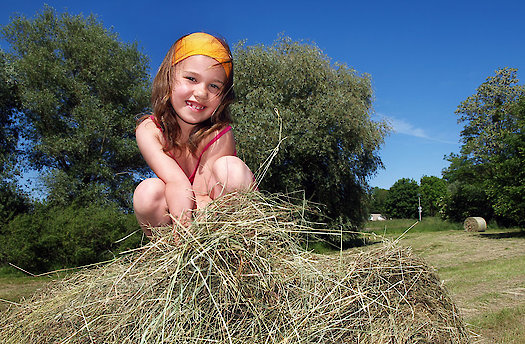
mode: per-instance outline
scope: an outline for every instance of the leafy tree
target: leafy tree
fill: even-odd
[[[5,182],[13,177],[13,170],[16,159],[16,147],[18,140],[18,133],[14,120],[15,110],[18,106],[19,102],[17,96],[16,85],[13,79],[13,71],[5,53],[0,49],[0,181]]]
[[[491,196],[494,212],[499,218],[502,224],[511,225],[518,225],[525,228],[525,97],[522,97],[520,101],[511,107],[509,113],[515,121],[515,127],[505,135],[502,139],[505,145],[503,150],[498,154],[491,157],[490,162],[492,170],[492,180],[485,183],[488,195]]]
[[[0,263],[11,263],[32,272],[43,272],[61,268],[80,266],[114,258],[115,254],[129,248],[136,247],[140,242],[142,232],[133,214],[124,214],[113,205],[91,205],[82,207],[74,203],[66,207],[57,207],[37,205],[34,211],[18,215],[6,225],[0,248]]]
[[[22,193],[15,183],[14,178],[18,173],[16,166],[18,135],[18,129],[15,120],[15,115],[19,102],[16,84],[13,78],[14,72],[5,53],[0,49],[0,235],[4,226],[18,214],[28,211],[30,207],[30,202],[27,196]]]
[[[376,187],[375,187],[371,190],[370,199],[370,212],[373,213],[385,214],[387,213],[386,208],[386,200],[388,196],[389,190],[384,189]]]
[[[438,177],[434,176],[423,176],[420,181],[420,189],[421,199],[422,213],[429,216],[434,216],[438,215],[441,200],[446,196],[447,192],[447,187],[446,182],[442,179]]]
[[[401,178],[393,184],[393,185],[389,190],[389,192],[385,201],[386,211],[389,217],[396,218],[416,218],[418,215],[418,197],[419,187],[416,181],[408,178]]]
[[[339,223],[357,225],[366,219],[367,180],[382,164],[377,152],[388,129],[386,124],[371,121],[373,93],[369,76],[360,74],[345,65],[334,64],[314,45],[295,41],[281,36],[272,46],[247,46],[241,43],[235,48],[235,91],[239,100],[231,109],[237,122],[236,135],[240,154],[252,169],[257,170],[275,148],[279,146],[279,152],[270,164],[260,185],[261,189],[273,192],[287,192],[303,190],[307,198],[326,206],[327,214]]]
[[[449,185],[448,192],[443,201],[442,218],[456,222],[463,222],[467,217],[474,216],[480,216],[489,221],[494,218],[493,209],[488,198],[488,196],[483,187],[478,183],[468,184],[470,183],[454,182]]]
[[[465,125],[461,133],[463,145],[459,154],[452,154],[447,158],[451,163],[450,167],[444,171],[444,178],[450,182],[452,191],[449,201],[457,200],[445,206],[445,216],[462,220],[459,216],[482,216],[489,219],[493,216],[499,221],[505,224],[524,224],[525,202],[524,183],[525,179],[524,141],[523,98],[525,94],[525,87],[517,84],[516,69],[504,68],[496,71],[495,76],[490,77],[477,89],[477,93],[460,104],[456,112],[460,117],[459,122]],[[483,208],[479,203],[485,203]],[[465,194],[465,190],[472,194]],[[477,199],[472,199],[475,194]]]
[[[3,232],[3,229],[5,225],[11,221],[16,215],[27,212],[31,209],[31,203],[29,199],[23,192],[18,189],[14,183],[9,182],[5,182],[0,185],[0,236]]]
[[[509,134],[515,133],[520,130],[517,116],[511,110],[515,103],[524,95],[525,87],[517,84],[518,80],[516,74],[518,69],[504,68],[495,72],[495,76],[489,77],[486,82],[479,86],[475,95],[469,97],[459,105],[456,111],[460,123],[465,123],[461,133],[463,145],[461,150],[461,154],[468,157],[474,164],[480,164],[491,161],[492,156],[503,154],[506,150],[505,141]]]
[[[458,222],[463,222],[467,216],[480,216],[484,218],[488,221],[492,220],[494,215],[489,199],[480,177],[483,173],[482,170],[483,166],[475,164],[465,156],[451,154],[447,159],[451,162],[450,166],[443,171],[443,177],[447,184],[447,194],[442,203],[441,216],[446,219]]]
[[[72,16],[67,13],[58,14],[48,6],[33,19],[15,16],[10,24],[2,28],[3,37],[11,46],[13,62],[21,104],[18,109],[25,139],[30,143],[27,147],[27,157],[32,167],[46,174],[45,181],[49,191],[48,200],[53,204],[68,204],[75,198],[84,204],[107,199],[115,201],[122,206],[129,206],[134,182],[133,173],[143,171],[145,166],[134,141],[135,116],[147,109],[149,79],[147,71],[148,58],[137,49],[137,45],[120,42],[116,34],[105,29],[95,17]]]

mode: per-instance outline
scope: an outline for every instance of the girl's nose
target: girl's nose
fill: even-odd
[[[199,83],[201,84],[196,85],[193,92],[195,97],[199,99],[206,100],[208,97],[208,93],[206,87],[207,86],[203,83]]]

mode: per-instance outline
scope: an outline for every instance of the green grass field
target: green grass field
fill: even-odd
[[[411,247],[416,254],[422,257],[434,268],[454,299],[475,337],[474,343],[525,343],[525,230],[490,228],[484,233],[467,233],[462,228],[462,224],[447,223],[435,218],[427,218],[405,233],[406,229],[414,224],[416,220],[395,220],[371,223],[367,225],[367,236],[376,241],[383,236],[390,240],[399,240],[400,245]],[[5,310],[11,302],[18,302],[21,298],[28,297],[48,282],[51,277],[27,277],[11,269],[2,269],[0,273],[0,298],[7,301],[0,302],[0,309]],[[360,247],[351,250],[361,250],[367,248]]]
[[[447,223],[435,218],[425,218],[405,234],[406,229],[414,224],[416,220],[392,220],[367,224],[369,235],[381,235],[392,240],[398,239],[401,245],[412,247],[413,251],[424,259],[437,270],[438,274],[458,305],[470,329],[475,335],[475,343],[525,343],[525,230],[515,229],[488,228],[486,232],[470,233],[464,231],[461,224]]]

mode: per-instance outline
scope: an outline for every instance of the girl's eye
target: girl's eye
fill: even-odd
[[[210,88],[210,92],[215,93],[213,94],[217,94],[221,91],[221,87],[219,85],[215,84],[210,84],[209,87]]]
[[[184,78],[190,81],[194,82],[197,80],[195,78],[190,76],[187,76]]]

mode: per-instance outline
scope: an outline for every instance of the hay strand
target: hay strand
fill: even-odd
[[[408,249],[388,242],[360,252],[331,255],[319,255],[303,250],[299,233],[316,232],[303,218],[304,207],[295,205],[283,197],[252,192],[225,196],[202,211],[189,228],[175,228],[180,238],[174,241],[173,228],[153,228],[153,240],[143,247],[108,264],[83,270],[66,279],[55,282],[26,302],[13,306],[1,320],[0,343],[326,343],[469,343],[469,337],[455,306],[432,269]]]

